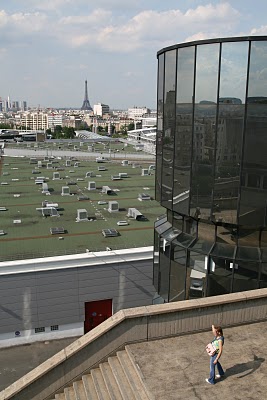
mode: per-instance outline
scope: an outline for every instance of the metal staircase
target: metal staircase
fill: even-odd
[[[154,399],[145,386],[144,379],[140,370],[136,363],[129,347],[127,345],[123,351],[118,351],[116,356],[109,357],[107,362],[101,363],[98,368],[92,369],[89,374],[82,376],[81,380],[73,383],[72,386],[65,388],[64,392],[56,394],[53,400],[150,400]]]

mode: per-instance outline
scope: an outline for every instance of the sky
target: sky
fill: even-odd
[[[26,100],[29,106],[52,107],[81,107],[84,96],[84,82],[87,78],[89,100],[92,106],[100,102],[109,105],[111,109],[125,109],[136,106],[156,109],[157,53],[160,49],[177,43],[208,38],[251,35],[267,35],[267,0],[231,0],[227,1],[175,0],[96,0],[0,0],[0,98],[5,99],[9,96],[12,101]]]

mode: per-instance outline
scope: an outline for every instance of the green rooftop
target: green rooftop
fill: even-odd
[[[150,169],[151,174],[142,176],[142,171],[155,163],[148,161],[129,161],[130,165],[124,167],[121,161],[117,161],[111,157],[111,161],[104,163],[98,163],[94,160],[87,158],[85,153],[84,159],[70,160],[70,165],[66,166],[67,157],[54,157],[50,155],[46,157],[11,157],[3,156],[0,160],[0,234],[0,261],[51,256],[105,250],[107,246],[112,249],[147,246],[153,245],[153,227],[155,221],[164,211],[154,199],[154,170]],[[58,205],[57,211],[60,216],[53,216],[43,215],[42,209],[45,201]],[[139,221],[127,216],[128,208],[137,208],[147,220]],[[120,234],[116,237],[109,237],[105,238],[102,234],[102,229],[116,229]],[[87,211],[88,217],[86,221],[76,222],[78,208]],[[119,211],[111,213],[108,211],[109,201],[118,201]],[[49,194],[43,193],[43,185],[34,181],[41,177],[45,178]],[[151,200],[139,201],[138,197],[142,192],[151,196]],[[118,180],[112,180],[111,176],[116,176],[125,172],[128,176]],[[70,195],[62,195],[62,186],[69,186]],[[109,186],[113,194],[102,193],[102,186]],[[88,190],[89,182],[95,182],[96,190]],[[127,221],[130,225],[120,226],[116,225],[118,221]],[[51,228],[60,228],[58,234],[51,234]],[[99,171],[97,167],[106,167],[106,171]],[[88,172],[92,173],[92,177],[85,177]],[[98,204],[99,201],[107,204]]]

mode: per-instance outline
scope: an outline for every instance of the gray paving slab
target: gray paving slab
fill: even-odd
[[[200,333],[149,342],[130,345],[131,350],[143,374],[148,388],[154,395],[156,400],[177,400],[181,399],[188,400],[208,400],[212,399],[219,400],[242,400],[267,399],[267,355],[266,336],[267,322],[224,329],[225,343],[221,363],[225,371],[225,378],[217,380],[215,385],[209,385],[204,381],[209,375],[209,357],[205,350],[205,346],[212,338],[212,332]]]
[[[77,339],[78,338],[72,337],[73,338],[68,338],[43,342],[37,342],[30,344],[0,349],[0,391],[7,387],[21,377],[64,348]]]

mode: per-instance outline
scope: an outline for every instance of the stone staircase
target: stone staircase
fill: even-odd
[[[81,380],[73,383],[72,386],[65,388],[63,392],[55,395],[54,400],[150,400],[155,399],[145,386],[144,379],[138,365],[135,363],[133,355],[129,346],[126,346],[124,351],[118,351],[116,356],[109,357],[107,362],[101,363],[98,368],[92,369],[90,373],[83,376]]]

